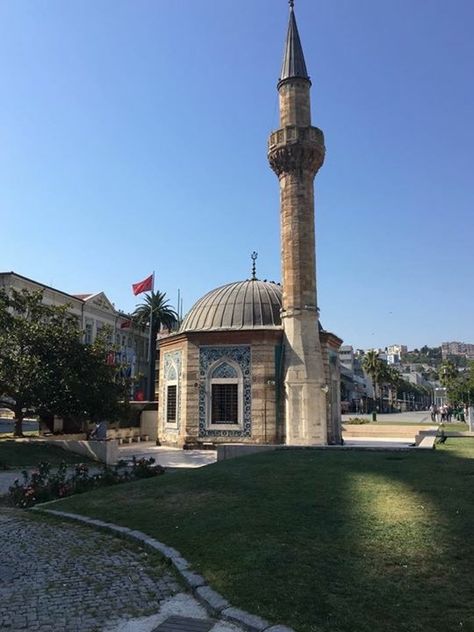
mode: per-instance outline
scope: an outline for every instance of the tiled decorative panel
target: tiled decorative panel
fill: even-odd
[[[251,346],[243,345],[241,346],[200,346],[199,365],[199,437],[251,437]],[[207,427],[206,418],[206,388],[210,377],[215,378],[243,378],[243,403],[241,401],[243,417],[243,428],[232,430],[211,429]],[[235,362],[241,370],[241,377],[233,365]],[[215,364],[222,359],[222,363]]]
[[[181,376],[182,354],[181,350],[166,352],[163,358],[163,368],[164,378],[162,382],[163,386],[161,396],[165,407],[166,405],[166,390],[169,382],[177,382],[177,424],[172,426],[165,423],[167,431],[175,432],[179,429],[181,414]],[[163,407],[163,414],[165,420],[166,418],[166,412]]]
[[[235,368],[224,361],[217,366],[212,372],[212,378],[238,378],[238,374]]]

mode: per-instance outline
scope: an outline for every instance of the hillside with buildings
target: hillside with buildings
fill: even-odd
[[[468,366],[470,360],[474,359],[474,345],[462,342],[444,342],[438,347],[424,346],[410,350],[404,344],[393,344],[381,349],[375,349],[379,358],[389,369],[381,379],[375,394],[373,380],[364,368],[364,358],[370,350],[355,349],[350,345],[342,345],[339,352],[341,371],[341,401],[342,411],[348,413],[364,413],[372,411],[374,406],[380,411],[387,412],[414,410],[426,408],[432,403],[442,404],[446,398],[446,390],[440,382],[440,369],[444,363],[448,362],[461,369]],[[389,370],[394,369],[396,374]]]

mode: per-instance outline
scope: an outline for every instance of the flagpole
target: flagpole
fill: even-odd
[[[148,401],[154,401],[153,366],[153,362],[156,361],[152,353],[153,346],[152,343],[152,333],[153,329],[152,325],[153,315],[153,307],[152,298],[154,290],[155,272],[153,270],[152,279],[152,288],[150,298],[150,307],[149,330],[148,359],[149,366],[148,367],[148,383]]]
[[[180,290],[178,287],[177,309],[178,321],[178,329],[180,325],[181,324],[180,317],[179,309],[180,301]]]

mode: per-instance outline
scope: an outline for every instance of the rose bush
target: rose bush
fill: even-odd
[[[164,468],[159,465],[155,465],[155,460],[143,458],[137,460],[134,456],[130,466],[123,460],[112,468],[103,466],[98,472],[91,473],[87,464],[77,464],[71,474],[66,463],[62,462],[57,469],[52,470],[50,464],[46,462],[40,463],[37,470],[30,472],[24,470],[22,474],[23,480],[16,480],[9,490],[9,497],[11,504],[23,508],[28,508],[38,503],[45,502],[78,493],[82,493],[100,487],[128,482],[134,480],[156,476],[164,473]]]

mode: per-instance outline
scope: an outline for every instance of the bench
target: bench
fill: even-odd
[[[214,450],[215,448],[215,447],[214,443],[210,442],[203,442],[200,444],[202,449],[207,450]]]
[[[148,443],[149,439],[149,435],[129,435],[127,436],[118,438],[119,444],[127,443],[125,444],[135,443],[133,442],[139,443],[143,441]]]

